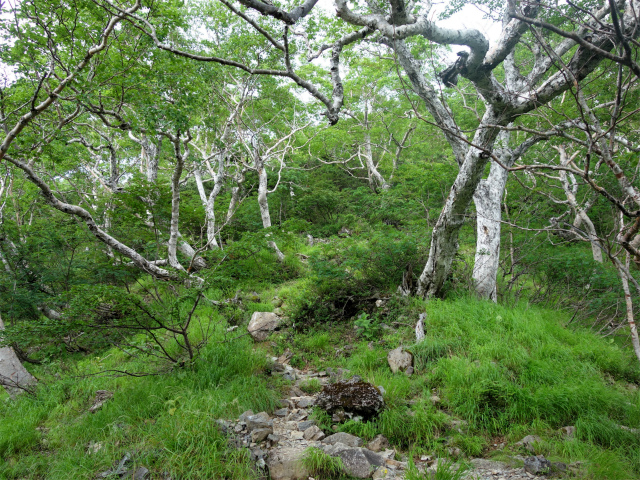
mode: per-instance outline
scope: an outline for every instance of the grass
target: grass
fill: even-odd
[[[120,351],[110,351],[99,361],[95,358],[82,359],[73,367],[78,378],[59,380],[41,387],[36,398],[22,397],[17,402],[0,402],[0,455],[5,461],[0,464],[0,478],[49,479],[86,479],[110,468],[127,452],[135,452],[134,460],[157,474],[166,472],[175,477],[187,479],[213,478],[248,479],[254,475],[246,452],[230,450],[215,422],[217,418],[234,418],[247,409],[258,411],[273,409],[279,396],[259,374],[265,363],[265,358],[253,352],[249,340],[243,339],[230,343],[216,343],[223,338],[221,328],[191,369],[176,370],[169,374],[142,378],[83,376],[96,369],[98,362],[105,368],[114,367],[144,368],[144,360],[128,360]],[[98,389],[114,391],[114,397],[93,415],[87,412]],[[102,444],[96,453],[88,453],[89,444]],[[65,368],[61,363],[57,370],[48,372],[51,377]]]
[[[307,449],[302,459],[303,464],[313,477],[329,480],[347,480],[351,478],[343,473],[343,463],[341,459],[337,457],[331,457],[320,449],[312,447]]]
[[[224,320],[207,304],[198,311],[199,319],[212,321],[213,335],[193,364],[163,374],[138,378],[90,375],[102,370],[153,371],[147,359],[114,349],[83,357],[73,356],[34,369],[42,381],[36,397],[23,396],[16,401],[0,398],[0,479],[90,479],[113,466],[126,453],[131,453],[136,464],[149,468],[154,476],[166,473],[181,479],[219,478],[248,480],[256,478],[247,452],[230,449],[214,420],[236,417],[245,410],[273,410],[280,395],[278,381],[263,374],[268,356],[292,349],[292,365],[318,369],[343,367],[384,389],[387,408],[371,422],[346,422],[337,428],[369,440],[381,433],[395,446],[411,456],[426,454],[447,457],[451,447],[458,447],[466,457],[491,456],[502,461],[522,452],[512,445],[529,433],[542,437],[537,451],[553,461],[582,462],[579,478],[622,480],[640,476],[640,436],[633,429],[640,428],[640,371],[629,351],[581,329],[569,330],[561,313],[521,304],[509,308],[468,298],[443,301],[398,300],[380,322],[408,324],[395,330],[381,330],[373,340],[360,338],[350,322],[317,325],[305,332],[288,329],[273,334],[270,343],[256,348],[247,336],[229,342]],[[387,366],[386,353],[403,344],[415,357],[415,375],[392,374]],[[305,460],[316,478],[340,478],[337,464],[319,451],[310,450]],[[295,295],[305,295],[306,278],[260,294],[262,299],[278,296],[295,302]],[[415,346],[411,324],[418,311],[427,311],[425,340]],[[93,415],[87,412],[97,390],[111,390],[115,396]],[[333,429],[330,416],[316,409],[312,416],[327,433]],[[319,391],[320,382],[313,378],[300,386],[307,394]],[[576,426],[575,438],[566,438],[557,430],[564,425]],[[268,310],[270,303],[247,304],[248,311]],[[442,468],[441,479],[454,479],[457,472]],[[461,419],[469,425],[461,433],[453,424]],[[492,443],[507,442],[505,450],[491,450]],[[434,405],[429,398],[436,393],[442,402]]]

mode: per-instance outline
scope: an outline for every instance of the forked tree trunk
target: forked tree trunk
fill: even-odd
[[[12,347],[0,347],[0,383],[12,397],[26,390],[28,390],[38,382],[26,369],[22,364],[16,354]],[[0,317],[0,336],[4,329],[4,325]]]
[[[458,240],[460,230],[464,223],[465,215],[480,181],[489,158],[488,154],[472,146],[467,152],[444,206],[433,230],[428,260],[424,269],[418,280],[417,295],[427,298],[441,295],[446,280],[450,272],[453,261],[458,250]],[[489,107],[483,116],[482,123],[474,137],[473,144],[491,150],[499,131],[496,127],[483,127],[482,125],[501,125],[503,121]]]

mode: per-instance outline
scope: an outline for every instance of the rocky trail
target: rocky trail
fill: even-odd
[[[356,478],[391,479],[404,479],[409,465],[407,455],[393,448],[384,436],[379,435],[366,444],[363,439],[344,432],[323,431],[310,416],[315,405],[328,411],[332,416],[334,430],[338,429],[337,424],[347,418],[364,419],[375,414],[385,406],[379,388],[363,381],[356,375],[345,381],[344,376],[350,372],[340,369],[320,372],[302,371],[288,365],[288,359],[286,354],[279,358],[272,357],[273,365],[272,375],[279,375],[293,382],[287,397],[280,400],[280,408],[271,413],[246,411],[236,420],[218,420],[220,427],[228,435],[230,443],[236,447],[249,449],[257,470],[265,480],[323,480],[312,476],[302,461],[308,449],[312,447],[322,450],[328,456],[341,458],[344,472]],[[548,476],[562,477],[568,468],[565,464],[552,464],[542,456],[513,456],[513,463],[524,467],[514,467],[502,462],[478,458],[469,459],[465,462],[469,469],[460,477],[467,480],[526,480]],[[424,456],[414,459],[415,469],[428,478],[440,468],[458,468],[460,464],[451,464],[444,459]],[[321,392],[314,394],[306,394],[300,389],[311,380],[317,381],[323,388]],[[529,436],[519,443],[531,451],[537,437]]]

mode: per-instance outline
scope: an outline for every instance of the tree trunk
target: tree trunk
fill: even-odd
[[[501,236],[501,204],[508,175],[507,171],[496,163],[492,163],[489,177],[480,181],[473,198],[476,207],[477,217],[477,230],[476,249],[473,276],[476,292],[479,297],[497,302],[496,286],[499,263]]]
[[[26,369],[22,364],[16,354],[13,348],[9,347],[0,347],[0,383],[13,398],[18,394],[28,389],[38,382]],[[4,325],[0,317],[0,332],[4,331]]]
[[[207,248],[213,250],[219,248],[216,238],[216,226],[215,209],[214,211],[216,197],[217,197],[221,190],[222,185],[218,180],[218,178],[214,178],[214,187],[208,197],[206,194],[203,183],[201,173],[197,166],[195,167],[194,174],[198,191],[204,208],[207,227]]]
[[[184,270],[184,268],[179,262],[177,258],[177,246],[179,234],[179,222],[180,200],[180,189],[179,182],[181,177],[184,164],[184,160],[181,154],[178,151],[175,156],[176,160],[176,165],[172,176],[171,185],[172,198],[171,209],[170,234],[168,245],[168,257],[169,265],[179,270]],[[179,149],[179,142],[176,148]]]
[[[630,292],[627,274],[630,266],[630,256],[627,252],[626,257],[626,271],[618,267],[618,271],[624,291],[627,319],[630,329],[631,338],[634,352],[640,362],[640,341],[633,311],[633,301]]]
[[[364,153],[365,161],[367,168],[371,186],[373,191],[376,192],[376,184],[380,186],[384,190],[388,190],[390,186],[379,172],[373,160],[373,158],[370,133],[367,131],[365,134],[365,143],[364,147],[365,151]]]
[[[470,147],[433,230],[428,260],[424,269],[418,280],[417,295],[427,298],[441,295],[445,281],[450,272],[451,266],[458,249],[458,237],[460,229],[464,223],[464,217],[480,181],[489,158],[487,152],[474,147]],[[489,107],[483,117],[482,122],[474,137],[473,144],[491,150],[499,131],[496,127],[483,127],[483,125],[501,125],[503,121]]]
[[[267,228],[271,227],[271,220],[270,216],[267,196],[268,182],[267,174],[263,159],[261,159],[256,153],[256,167],[259,179],[258,192],[258,203],[260,208],[260,212],[263,225],[263,228]]]

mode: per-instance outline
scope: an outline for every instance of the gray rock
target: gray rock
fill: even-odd
[[[524,460],[524,468],[526,472],[535,475],[541,475],[549,473],[551,469],[551,462],[541,455],[528,457]]]
[[[362,439],[356,436],[343,432],[339,432],[326,437],[323,441],[324,444],[329,445],[333,445],[339,443],[349,447],[361,447],[364,443]]]
[[[298,430],[300,431],[304,431],[311,427],[316,425],[316,422],[312,420],[308,420],[306,421],[302,421],[298,423]]]
[[[247,416],[245,420],[247,427],[247,431],[251,432],[256,429],[260,429],[272,427],[273,423],[269,416],[266,412],[261,412],[254,415]]]
[[[566,439],[575,438],[576,428],[575,426],[565,426],[560,429],[560,430],[563,435]]]
[[[397,373],[398,371],[405,372],[409,367],[413,368],[413,355],[409,352],[405,351],[403,347],[399,347],[389,352],[387,357],[388,363],[393,373]]]
[[[269,427],[265,428],[258,428],[251,431],[251,438],[252,442],[258,443],[266,439],[269,435],[273,434],[273,428]]]
[[[514,445],[519,446],[521,446],[531,453],[535,453],[535,451],[534,444],[541,441],[541,438],[535,435],[528,435]]]
[[[323,446],[323,450],[329,455],[334,457],[338,457],[342,460],[344,473],[356,478],[370,478],[375,470],[379,467],[385,465],[385,460],[379,455],[365,448],[352,448],[340,443]]]
[[[325,434],[324,433],[319,427],[315,426],[310,427],[304,431],[304,439],[310,441],[319,441],[325,438]]]
[[[361,416],[365,419],[369,419],[379,413],[384,407],[384,400],[382,395],[378,389],[373,385],[369,383],[352,379],[351,380],[338,382],[324,386],[322,391],[318,395],[316,401],[316,405],[331,414],[343,411],[350,417],[357,415]]]
[[[275,314],[271,312],[254,312],[248,326],[248,331],[254,340],[258,341],[262,341],[266,340],[269,334],[276,329],[277,329],[280,324],[280,318]]]
[[[305,467],[302,461],[304,451],[300,449],[287,448],[272,450],[266,463],[268,467],[271,480],[307,480],[309,476],[309,472]]]
[[[275,307],[273,313],[279,316],[281,316],[285,313],[284,312],[281,308],[277,307],[276,309]]]
[[[366,445],[368,449],[374,452],[379,452],[387,449],[390,445],[388,440],[384,435],[378,435]]]
[[[288,408],[282,408],[273,412],[275,416],[280,417],[285,417],[288,413],[289,412]]]
[[[239,416],[239,422],[246,422],[246,418],[254,415],[254,412],[251,410],[247,410]]]
[[[551,473],[559,475],[563,474],[567,472],[568,468],[567,464],[566,464],[562,462],[551,462]]]
[[[314,405],[316,400],[315,397],[309,396],[303,396],[305,397],[301,397],[292,399],[296,404],[298,408],[306,408],[310,407]]]

